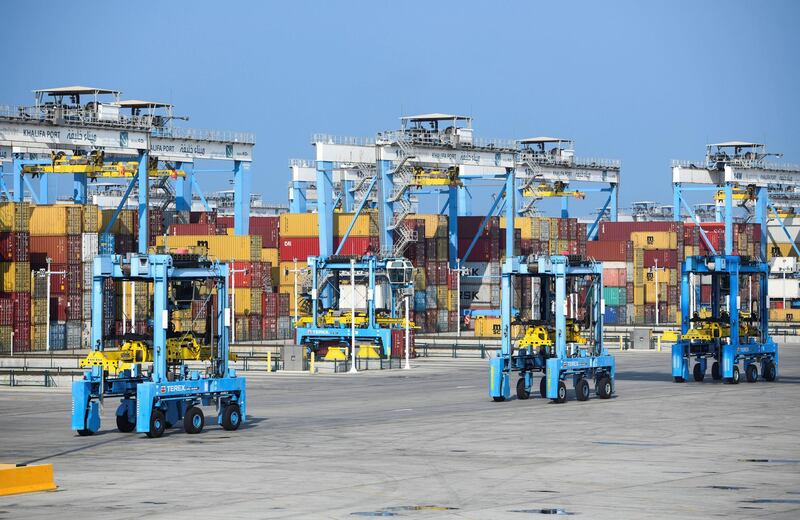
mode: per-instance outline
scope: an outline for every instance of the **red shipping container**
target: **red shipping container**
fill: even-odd
[[[490,262],[494,256],[499,255],[499,243],[495,237],[490,238],[486,237],[478,239],[467,257],[467,252],[473,239],[459,238],[458,255],[462,262]]]
[[[14,322],[17,323],[30,322],[31,300],[31,295],[27,292],[13,292],[12,295],[12,300],[14,308]]]
[[[711,285],[701,285],[701,303],[707,304],[711,303],[712,289]]]
[[[69,294],[67,297],[67,301],[66,316],[67,320],[80,320],[82,316],[82,293],[76,293],[74,294]]]
[[[392,329],[391,338],[391,358],[405,358],[405,344],[406,332],[404,328],[396,329]],[[413,358],[416,357],[414,339],[414,329],[410,328],[408,332],[409,348],[409,357]]]
[[[657,262],[658,267],[673,269],[677,268],[678,263],[676,250],[643,250],[644,258],[644,267],[647,268],[654,267]]]
[[[189,216],[190,218],[190,223],[200,223],[205,224],[209,223],[213,224],[216,223],[217,217],[216,211],[209,212],[203,211],[192,211]]]
[[[67,292],[71,294],[76,293],[81,293],[83,289],[82,285],[83,283],[83,278],[82,265],[79,263],[69,263],[66,270],[67,272],[66,278]]]
[[[82,254],[82,239],[81,235],[67,235],[67,262],[81,262]]]
[[[290,301],[289,294],[284,293],[280,293],[278,297],[278,316],[288,316],[290,309]]]
[[[253,270],[251,262],[234,261],[236,262],[229,262],[230,270],[230,278],[229,282],[232,287],[245,288],[251,288],[253,280]]]
[[[379,238],[375,237],[348,237],[343,246],[339,254],[344,255],[356,255],[377,254],[380,250],[380,245]],[[335,252],[338,248],[342,238],[334,237],[333,242],[333,251]]]
[[[436,285],[447,285],[448,281],[449,271],[449,263],[446,261],[437,262],[437,272]],[[430,283],[430,279],[428,282]]]
[[[0,261],[13,262],[22,262],[29,261],[29,234],[16,232],[0,232]]]
[[[12,296],[8,293],[0,295],[0,325],[7,326],[13,324],[14,320],[14,302]]]
[[[279,216],[250,216],[250,235],[257,235],[262,237],[262,248],[272,248],[277,247],[279,238]],[[232,223],[227,226],[232,227]]]
[[[52,294],[50,300],[50,321],[66,321],[67,317],[67,306],[68,296],[65,294]]]
[[[304,262],[310,256],[315,256],[319,255],[319,237],[281,237],[279,245],[279,255],[282,261],[291,261],[295,259]]]
[[[463,239],[472,240],[478,231],[485,217],[483,216],[460,216],[457,218],[458,232],[459,239]],[[490,217],[487,222],[485,227],[481,231],[481,237],[489,237],[498,235],[500,230],[500,224],[499,217]]]
[[[137,243],[135,237],[131,235],[116,235],[115,240],[115,252],[118,254],[124,254],[136,251]]]
[[[172,236],[193,235],[198,235],[205,236],[217,234],[217,229],[215,225],[207,223],[190,223],[186,224],[172,224],[169,226],[167,234]]]
[[[261,312],[264,317],[277,317],[278,305],[277,297],[277,293],[268,293],[264,292],[266,293],[262,293],[262,307]]]
[[[626,261],[626,256],[627,240],[599,240],[597,241],[586,241],[586,256],[601,261]]]
[[[32,269],[37,269],[46,267],[46,260],[49,256],[53,264],[66,264],[69,258],[68,253],[68,245],[66,236],[30,236],[29,243],[29,255]]]

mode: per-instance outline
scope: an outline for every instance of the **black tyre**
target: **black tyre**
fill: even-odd
[[[738,365],[734,365],[733,368],[733,375],[732,377],[727,379],[726,382],[729,384],[738,384],[740,381],[740,373]]]
[[[559,403],[565,403],[567,400],[567,390],[566,385],[563,381],[559,381],[558,388],[558,393],[557,398],[552,401]]]
[[[159,409],[152,409],[149,429],[146,435],[150,438],[157,438],[161,437],[165,430],[166,426],[166,421],[164,413]]]
[[[746,367],[745,371],[745,375],[747,382],[751,383],[755,383],[758,378],[758,371],[757,367],[753,362]]]
[[[685,382],[684,378],[679,376],[674,376],[674,382],[677,383],[681,383]]]
[[[544,398],[546,397],[546,393],[547,379],[546,375],[543,375],[540,381],[540,389],[539,387],[540,395],[543,399]]]
[[[703,381],[705,376],[705,372],[702,367],[701,363],[696,363],[693,368],[693,374],[694,380],[698,382],[702,382]]]
[[[136,426],[136,421],[129,421],[127,411],[121,415],[116,415],[116,421],[117,427],[120,432],[127,433],[134,431]]]
[[[94,432],[88,429],[79,429],[81,430],[77,430],[78,435],[81,436],[90,436],[94,434]]]
[[[718,381],[721,379],[721,375],[719,362],[715,361],[712,365],[711,373],[712,377],[713,380]]]
[[[771,382],[775,381],[777,377],[777,368],[774,361],[770,361],[763,367],[763,376],[766,381]]]
[[[589,384],[586,379],[581,378],[575,385],[576,397],[578,401],[585,401],[589,399],[590,393],[590,389]]]
[[[613,392],[613,386],[610,377],[603,377],[597,382],[598,390],[598,396],[602,399],[609,399]]]
[[[193,406],[187,410],[183,420],[186,433],[193,434],[197,434],[202,431],[204,424],[204,416],[202,411],[199,407]]]
[[[225,430],[233,431],[238,429],[242,420],[240,408],[238,404],[234,403],[229,403],[226,407],[223,413],[222,421],[222,425]]]
[[[516,386],[516,390],[517,398],[521,400],[527,400],[530,396],[530,392],[526,389],[525,382],[525,376],[519,378]]]
[[[505,397],[501,396],[493,396],[493,398],[492,398],[494,402],[501,402],[505,401]]]

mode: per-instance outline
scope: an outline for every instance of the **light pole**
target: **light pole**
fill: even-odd
[[[355,309],[356,302],[355,271],[355,259],[351,258],[350,263],[351,268],[350,271],[351,299],[351,365],[349,373],[357,373],[356,364],[356,356]]]
[[[650,269],[654,273],[655,293],[655,325],[658,326],[659,324],[659,288],[658,275],[659,269],[658,264],[658,260],[656,257],[654,260],[654,267]]]
[[[51,271],[51,265],[52,259],[47,256],[46,261],[47,268],[46,273],[46,351],[51,351],[50,338],[50,307],[51,285],[51,275],[55,274],[58,275],[65,275],[66,271],[56,271],[58,272]]]
[[[231,287],[231,306],[232,310],[231,315],[231,344],[235,343],[235,309],[236,311],[235,302],[235,273],[245,272],[249,271],[245,268],[241,269],[235,269],[234,264],[236,259],[232,259],[231,264],[232,268],[230,269]]]
[[[461,337],[461,308],[460,301],[461,295],[460,291],[461,283],[461,278],[462,274],[466,274],[470,271],[467,269],[461,269],[460,264],[460,257],[456,261],[457,268],[450,271],[456,273],[457,279],[457,295],[456,299],[457,307],[457,337]]]
[[[409,301],[412,293],[410,292],[406,294],[405,301],[405,364],[404,369],[410,369],[410,342],[409,309]]]

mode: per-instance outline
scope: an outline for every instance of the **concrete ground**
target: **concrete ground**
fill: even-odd
[[[618,354],[617,396],[611,400],[570,401],[560,405],[540,399],[494,403],[487,397],[487,369],[484,360],[416,360],[414,371],[375,371],[354,375],[250,374],[248,380],[248,423],[235,433],[210,425],[201,435],[187,435],[178,427],[156,440],[113,430],[114,405],[105,406],[103,432],[91,438],[77,437],[69,428],[70,396],[67,389],[0,389],[0,462],[54,463],[58,491],[0,498],[0,519],[69,517],[82,520],[93,518],[349,518],[391,516],[402,518],[525,519],[554,513],[594,519],[699,518],[800,518],[800,386],[800,348],[789,347],[782,350],[781,379],[775,383],[725,385],[712,382],[672,384],[668,353],[628,352]]]

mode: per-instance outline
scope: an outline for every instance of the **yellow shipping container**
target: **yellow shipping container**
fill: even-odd
[[[313,237],[319,235],[318,220],[318,215],[315,213],[285,213],[280,215],[279,233],[281,237]]]
[[[32,207],[30,223],[30,233],[35,236],[63,236],[68,234],[67,227],[67,205],[38,205]]]
[[[29,262],[0,262],[0,278],[2,278],[2,287],[4,292],[29,292],[31,281],[31,271]]]
[[[427,277],[425,269],[419,268],[414,270],[414,286],[415,290],[420,290],[424,291],[427,287]]]
[[[771,309],[769,319],[773,322],[796,322],[800,321],[800,309]]]
[[[30,211],[30,203],[25,203],[4,202],[0,204],[0,231],[17,231],[24,232],[29,231]]]
[[[634,286],[634,297],[633,304],[637,306],[643,305],[645,302],[645,286]]]
[[[91,233],[100,232],[99,226],[100,220],[100,212],[98,206],[94,205],[87,205],[83,206],[82,227],[84,233]]]
[[[261,262],[270,262],[273,266],[277,266],[279,262],[279,257],[278,248],[261,248]]]
[[[261,298],[262,290],[260,289],[242,288],[237,288],[232,292],[232,296],[235,301],[235,313],[239,315],[261,314]]]
[[[295,274],[293,271],[295,268],[295,263],[291,261],[289,262],[280,262],[278,270],[278,277],[275,279],[278,285],[294,286]],[[296,264],[297,269],[303,269],[307,268],[307,263],[304,261],[298,261]],[[304,273],[297,273],[298,284],[300,284],[304,276]]]
[[[652,304],[656,303],[656,292],[655,287],[656,287],[654,282],[649,282],[644,286],[645,298],[645,303]],[[659,289],[657,294],[658,296],[658,301],[662,303],[666,302],[667,290],[668,283],[663,283],[659,280]],[[634,287],[634,291],[638,290]],[[637,304],[636,300],[634,303]]]
[[[443,215],[433,214],[412,214],[407,218],[412,219],[420,219],[425,221],[425,238],[434,238],[438,236],[446,237],[448,224],[447,221],[447,217]]]
[[[371,210],[361,212],[355,222],[349,236],[354,237],[365,237],[376,236],[379,234],[378,211]],[[334,213],[333,228],[334,236],[343,237],[347,230],[353,220],[353,213]]]
[[[445,309],[452,310],[448,308],[449,298],[449,289],[447,285],[442,285],[437,287],[437,308],[441,309]]]
[[[795,257],[797,256],[791,243],[783,242],[770,242],[767,247],[767,252],[768,258],[779,257]],[[800,248],[800,244],[798,247]]]
[[[673,232],[631,232],[631,239],[634,249],[645,249],[649,250],[656,249],[677,249],[677,233]]]
[[[480,316],[474,319],[474,324],[475,337],[492,337],[496,338],[501,336],[502,327],[501,322],[501,318],[495,317],[490,317]],[[524,327],[521,325],[512,325],[511,332],[513,338],[518,339],[522,337],[524,333]]]
[[[534,219],[531,217],[515,217],[514,224],[515,229],[520,229],[520,235],[522,240],[530,240],[533,236],[533,227]],[[507,228],[506,223],[506,218],[503,216],[500,217],[500,227],[503,231]],[[540,225],[536,222],[537,227]]]
[[[223,262],[235,260],[242,261],[261,261],[261,237],[245,235],[239,236],[215,235],[184,235],[182,236],[156,236],[156,246],[165,246],[169,249],[196,247],[201,244],[207,244],[209,257]]]

